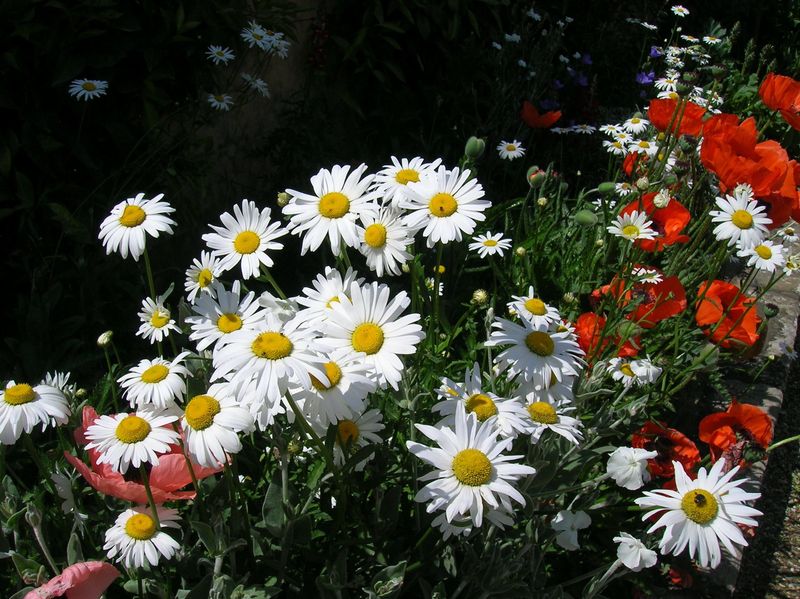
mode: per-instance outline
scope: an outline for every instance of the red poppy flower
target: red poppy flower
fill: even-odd
[[[593,291],[591,296],[594,303],[601,301],[603,295],[610,293],[620,305],[625,306],[632,302],[637,302],[636,308],[626,317],[646,329],[653,328],[658,322],[682,312],[687,306],[684,289],[678,277],[674,276],[665,277],[658,283],[638,282],[625,292],[626,284],[624,280],[616,278],[609,284]]]
[[[521,119],[531,128],[551,128],[561,117],[562,113],[559,111],[551,111],[540,114],[536,107],[531,102],[524,100],[520,115]]]
[[[649,159],[648,155],[636,152],[629,152],[623,160],[623,164],[622,166],[623,170],[628,177],[638,176],[640,172],[642,172]]]
[[[91,486],[102,493],[121,499],[138,503],[147,503],[148,499],[144,485],[136,480],[129,480],[122,474],[113,470],[109,464],[97,462],[100,454],[95,448],[88,450],[91,468],[82,461],[65,451],[64,456],[78,471]],[[178,491],[193,482],[180,446],[171,446],[171,453],[159,456],[159,463],[150,470],[149,479],[154,501],[159,504],[168,501],[192,499],[196,495],[195,491]],[[99,417],[94,409],[88,406],[83,409],[82,419],[84,423],[73,433],[77,443],[82,446],[88,443],[84,435],[85,430]],[[199,480],[220,471],[221,467],[215,469],[202,467],[192,461],[195,477]]]
[[[696,322],[702,329],[704,333],[723,348],[737,347],[741,344],[748,346],[755,344],[759,337],[757,331],[760,321],[756,311],[754,298],[741,294],[739,288],[725,281],[715,280],[701,284],[698,290],[698,298],[702,297],[697,306],[697,311],[695,317]]]
[[[76,563],[67,567],[57,576],[25,595],[25,599],[48,599],[65,596],[69,599],[99,599],[111,583],[120,576],[120,572],[111,564],[98,561],[90,561]]]
[[[706,109],[692,102],[687,101],[681,106],[682,114],[675,114],[679,104],[677,99],[651,99],[648,111],[649,120],[658,131],[666,131],[670,126],[670,132],[675,133],[676,129],[678,136],[684,135],[699,136],[703,123],[703,117],[706,113]],[[680,121],[677,120],[680,115]]]
[[[694,442],[678,430],[667,427],[663,424],[652,421],[648,421],[641,429],[633,434],[631,438],[631,446],[635,448],[642,448],[659,453],[657,457],[648,461],[648,469],[652,476],[674,479],[674,471],[673,460],[681,463],[687,473],[692,476],[700,461],[700,454]]]
[[[763,410],[756,406],[740,403],[734,400],[726,411],[709,415],[702,419],[699,425],[699,439],[708,444],[710,448],[712,459],[716,461],[736,444],[742,441],[746,444],[753,443],[766,450],[773,438],[773,423],[771,417]],[[742,459],[734,459],[732,466],[741,463]]]
[[[640,199],[629,204],[621,211],[621,215],[629,214],[635,211],[647,213],[648,217],[652,222],[652,227],[657,231],[658,235],[655,239],[638,239],[634,242],[637,246],[648,252],[662,251],[666,247],[678,243],[686,243],[691,238],[681,233],[688,224],[691,218],[691,214],[681,203],[674,199],[670,200],[666,207],[658,209],[653,202],[657,192],[651,192],[643,195]]]
[[[773,110],[779,110],[783,118],[796,130],[800,130],[800,82],[786,76],[769,73],[763,81],[759,89],[759,95],[766,106]]]
[[[612,334],[603,335],[603,330],[607,321],[606,317],[591,312],[587,312],[580,315],[575,323],[575,330],[579,345],[588,358],[594,359],[612,343],[615,348],[619,344],[620,340],[618,335]],[[640,348],[638,336],[623,343],[616,354],[620,357],[632,357],[637,355]],[[598,346],[602,337],[602,346]]]
[[[701,161],[706,168],[718,176],[722,192],[732,190],[738,183],[747,183],[752,187],[756,198],[769,204],[768,216],[772,219],[772,228],[782,225],[791,217],[800,220],[800,194],[797,187],[800,182],[800,164],[790,159],[785,149],[777,142],[770,140],[758,143],[755,120],[751,117],[740,123],[736,115],[718,114],[704,122]]]
[[[671,566],[668,572],[668,577],[671,584],[677,587],[685,589],[691,588],[693,585],[693,577],[690,571],[673,566]]]

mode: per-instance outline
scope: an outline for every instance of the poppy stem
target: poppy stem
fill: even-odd
[[[777,448],[790,443],[800,440],[800,435],[794,435],[772,444],[764,451],[770,452]]]
[[[153,516],[154,521],[156,525],[156,529],[160,529],[160,523],[158,515],[157,507],[154,500],[149,480],[149,477],[145,465],[141,463],[140,468],[140,472]]]

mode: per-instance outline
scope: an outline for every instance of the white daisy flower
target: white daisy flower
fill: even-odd
[[[631,490],[637,490],[650,480],[651,476],[648,469],[648,460],[657,458],[658,452],[639,448],[623,447],[618,447],[610,454],[607,464],[607,474],[615,481],[618,486]]]
[[[186,318],[186,323],[191,325],[192,331],[188,339],[197,342],[197,351],[201,352],[215,344],[215,351],[224,343],[228,335],[241,329],[252,329],[263,316],[256,301],[254,292],[250,292],[241,300],[240,282],[238,280],[233,283],[231,291],[227,291],[220,282],[212,283],[213,293],[200,296],[192,308],[195,314]]]
[[[677,16],[682,17],[688,16],[690,13],[688,9],[681,5],[675,5],[671,7],[671,11]]]
[[[637,573],[643,569],[653,567],[657,562],[657,556],[656,552],[648,548],[638,539],[626,533],[621,532],[619,536],[613,538],[613,541],[619,544],[617,551],[617,559],[630,570]]]
[[[586,124],[576,124],[570,128],[572,132],[580,134],[592,134],[596,131],[596,127]]]
[[[491,325],[495,329],[484,345],[491,347],[506,345],[511,345],[496,356],[495,361],[500,367],[509,369],[509,378],[521,373],[521,378],[539,385],[548,385],[553,377],[560,382],[566,377],[577,375],[583,352],[568,331],[561,332],[549,330],[547,326],[535,325],[522,317],[520,324],[498,317]]]
[[[513,308],[516,313],[520,315],[528,321],[534,326],[541,327],[548,327],[554,323],[560,322],[561,318],[559,311],[554,307],[548,305],[544,302],[535,294],[533,286],[529,286],[527,294],[520,296],[512,296],[512,301],[507,304],[509,308]]]
[[[194,303],[196,296],[200,293],[208,293],[213,299],[216,288],[212,284],[222,272],[219,260],[206,251],[202,251],[200,259],[195,258],[192,265],[186,272],[185,290],[190,303]]]
[[[639,140],[632,140],[628,145],[628,151],[630,152],[642,154],[649,156],[655,155],[658,150],[658,145],[655,140],[648,140],[643,139]]]
[[[618,124],[606,124],[599,127],[599,131],[608,135],[612,137],[616,137],[620,132],[623,132],[622,125]]]
[[[431,525],[439,530],[442,535],[442,539],[446,541],[451,537],[457,537],[461,536],[466,537],[470,535],[474,529],[473,522],[470,516],[455,517],[452,522],[448,522],[445,513],[440,513],[432,520]],[[506,527],[514,525],[513,512],[513,507],[510,501],[504,495],[498,495],[502,507],[497,509],[486,506],[486,510],[484,514],[485,519],[492,525],[502,530]]]
[[[234,103],[231,95],[227,94],[213,94],[209,93],[207,96],[207,100],[211,107],[217,110],[228,112]]]
[[[631,269],[631,277],[635,279],[637,283],[657,284],[663,281],[663,276],[661,272],[655,269],[651,269],[646,267],[638,266]]]
[[[106,531],[104,548],[108,557],[128,568],[140,568],[146,565],[156,566],[162,557],[169,560],[180,550],[180,544],[165,532],[161,528],[180,528],[178,522],[180,518],[176,509],[157,507],[159,526],[153,518],[151,508],[143,506],[138,506],[132,509],[128,509],[118,516],[113,526]]]
[[[267,312],[254,328],[240,330],[230,333],[225,343],[213,356],[214,373],[211,380],[224,379],[238,385],[254,380],[255,386],[253,390],[258,400],[274,404],[281,401],[290,384],[298,384],[307,388],[311,386],[311,375],[327,386],[329,381],[322,366],[324,359],[316,353],[315,340],[308,337],[304,330],[299,330],[297,321],[282,322],[275,314]]]
[[[144,199],[144,194],[140,193],[133,198],[129,198],[113,207],[110,214],[101,224],[99,238],[105,247],[107,254],[118,251],[125,259],[130,254],[136,262],[145,250],[146,234],[157,238],[161,232],[173,233],[172,226],[178,224],[166,215],[175,211],[167,202],[161,201],[165,194],[160,194],[150,199]]]
[[[212,61],[215,65],[226,64],[235,59],[234,53],[230,48],[219,45],[209,45],[206,54],[207,58]]]
[[[247,27],[242,29],[240,33],[241,38],[247,43],[249,47],[258,47],[263,50],[267,48],[267,31],[260,25],[254,21],[250,21]]]
[[[63,393],[67,399],[73,399],[77,390],[77,384],[68,382],[72,373],[66,372],[55,371],[46,373],[40,384],[54,387]]]
[[[574,401],[574,394],[573,390],[575,377],[565,376],[562,381],[558,381],[555,376],[551,376],[550,383],[546,386],[530,381],[518,380],[518,385],[513,395],[519,397],[524,401],[526,405],[538,402],[544,402],[553,405],[557,407],[570,404]]]
[[[163,409],[174,405],[176,401],[181,401],[186,393],[186,384],[185,379],[191,376],[188,370],[183,364],[184,359],[188,356],[190,352],[183,352],[171,361],[159,357],[152,360],[143,359],[126,374],[117,380],[124,391],[124,396],[129,402],[131,407],[140,408],[147,406]]]
[[[625,155],[627,152],[626,147],[622,141],[614,139],[616,140],[605,140],[601,143],[608,153],[615,155]]]
[[[555,539],[557,544],[568,551],[573,551],[580,548],[577,535],[578,531],[587,528],[591,523],[591,517],[585,512],[581,510],[574,512],[567,510],[561,510],[556,515],[551,522],[551,527],[557,534]]]
[[[267,251],[279,250],[283,249],[283,243],[274,241],[287,233],[287,229],[281,226],[280,221],[271,221],[271,211],[268,207],[258,211],[255,202],[244,199],[240,206],[234,206],[234,216],[227,212],[221,215],[222,226],[209,225],[215,232],[203,234],[202,238],[212,250],[212,254],[221,258],[219,267],[226,271],[240,264],[243,278],[248,279],[259,275],[261,265],[272,267],[274,263],[271,257],[267,255]]]
[[[170,331],[182,332],[172,318],[169,310],[165,307],[164,302],[166,295],[157,296],[155,300],[149,297],[142,300],[142,310],[138,313],[141,323],[136,335],[148,340],[151,344],[160,342],[169,335]]]
[[[625,387],[646,385],[655,382],[662,372],[661,368],[656,366],[646,359],[642,359],[628,360],[624,358],[612,358],[606,367],[607,372],[611,373],[612,379],[616,381],[622,382]]]
[[[716,45],[720,43],[721,43],[722,39],[715,36],[708,35],[703,37],[702,40],[706,43],[710,45]]]
[[[624,197],[628,195],[633,192],[633,186],[629,183],[624,182],[620,183],[615,183],[615,193],[621,197]]]
[[[798,236],[798,229],[797,224],[792,221],[777,230],[776,234],[784,244],[791,244],[800,241],[800,236]]]
[[[248,87],[256,92],[263,97],[269,98],[271,94],[267,83],[263,79],[255,77],[246,73],[242,73],[242,79],[247,83]]]
[[[772,220],[764,215],[766,208],[758,205],[757,201],[747,198],[746,190],[733,196],[717,197],[715,201],[720,210],[709,211],[713,222],[720,223],[714,228],[713,232],[718,240],[727,240],[729,247],[737,243],[741,249],[753,247],[761,243],[768,233],[767,225],[771,224]]]
[[[747,266],[752,266],[757,269],[772,273],[784,266],[786,259],[783,253],[784,247],[771,241],[765,240],[752,247],[740,250],[737,255],[748,259]]]
[[[557,406],[544,401],[538,401],[525,406],[528,418],[526,423],[528,427],[527,433],[531,435],[531,442],[535,444],[539,442],[543,433],[548,430],[560,435],[578,446],[583,439],[580,429],[581,425],[580,421],[564,414],[575,409],[572,407],[563,405]]]
[[[382,277],[384,272],[395,276],[400,274],[402,265],[413,257],[405,248],[413,243],[413,235],[409,236],[409,231],[404,225],[398,212],[389,205],[380,209],[377,214],[367,214],[362,216],[361,224],[358,228],[360,242],[359,250],[366,258],[367,266],[376,273],[378,277]]]
[[[436,282],[434,277],[428,277],[424,279],[425,286],[432,296],[434,290],[435,285],[436,287]],[[437,293],[439,297],[442,297],[444,293],[444,284],[441,280],[438,285]]]
[[[418,182],[429,174],[434,173],[441,163],[441,159],[437,159],[430,163],[426,163],[422,157],[416,157],[409,159],[405,158],[399,159],[392,155],[390,165],[385,165],[375,176],[374,185],[383,204],[390,204],[395,208],[399,208],[407,185]]]
[[[512,240],[504,238],[502,233],[495,233],[488,232],[474,237],[473,238],[474,241],[469,244],[468,249],[473,251],[477,251],[481,258],[485,258],[490,255],[498,255],[502,257],[505,251],[511,248]]]
[[[526,13],[526,15],[535,21],[541,21],[541,15],[536,12],[533,8],[530,8]]]
[[[5,445],[12,445],[20,438],[23,432],[30,433],[36,425],[42,424],[42,431],[49,426],[63,425],[68,422],[71,411],[65,396],[59,389],[50,385],[40,384],[33,386],[26,383],[20,383],[10,380],[0,392],[0,442]]]
[[[71,82],[68,91],[71,96],[81,100],[88,101],[106,94],[108,87],[108,82],[102,80],[76,79]]]
[[[243,448],[237,433],[253,431],[254,425],[253,418],[248,410],[239,406],[236,399],[229,389],[228,384],[212,384],[206,393],[194,396],[187,404],[181,421],[183,434],[188,452],[200,465],[211,468],[223,464],[227,464],[229,455],[238,453]]]
[[[658,93],[657,96],[658,99],[670,99],[675,100],[680,99],[680,95],[675,91],[666,90]]]
[[[680,461],[673,461],[676,490],[657,489],[634,501],[643,508],[652,508],[643,515],[643,520],[658,519],[646,532],[650,533],[663,527],[664,533],[659,545],[662,554],[681,554],[688,545],[690,558],[695,558],[702,567],[716,568],[721,562],[720,541],[734,557],[738,557],[737,545],[747,546],[747,542],[737,525],[758,526],[757,521],[752,517],[763,515],[760,511],[743,504],[747,501],[758,499],[761,493],[748,493],[739,488],[743,484],[747,483],[749,479],[732,480],[739,470],[737,465],[723,475],[727,462],[720,458],[707,473],[706,468],[700,468],[695,480],[688,478]]]
[[[798,356],[798,352],[794,350],[794,348],[786,343],[786,341],[779,341],[779,348],[783,356],[784,356],[790,361],[796,360]]]
[[[298,304],[305,307],[298,312],[297,319],[302,322],[306,328],[317,330],[321,329],[325,321],[333,312],[333,305],[349,298],[350,288],[353,283],[360,285],[364,282],[364,278],[357,278],[357,274],[352,268],[348,268],[344,276],[335,268],[326,266],[323,274],[318,274],[312,282],[313,287],[304,287],[301,295],[295,298]]]
[[[458,167],[449,172],[444,166],[440,166],[435,175],[426,178],[417,183],[409,183],[401,206],[411,212],[404,217],[405,224],[415,231],[424,228],[423,234],[427,239],[427,247],[432,247],[438,242],[462,241],[462,232],[470,235],[474,232],[476,221],[486,220],[483,212],[491,206],[491,202],[479,199],[485,196],[483,188],[474,178],[470,179],[470,170],[461,171]]]
[[[657,232],[652,228],[652,221],[648,220],[648,213],[635,211],[627,214],[617,216],[614,225],[606,227],[610,234],[633,241],[637,239],[653,239],[657,236]]]
[[[411,302],[404,290],[392,297],[388,286],[374,282],[363,287],[354,282],[350,287],[349,295],[332,305],[333,311],[323,325],[323,336],[320,340],[320,345],[330,350],[342,348],[362,354],[365,362],[373,372],[382,388],[388,385],[397,390],[403,368],[399,355],[415,354],[417,344],[426,337],[419,324],[420,315],[415,313],[400,316]]]
[[[520,35],[515,33],[511,33],[513,34],[504,34],[504,37],[505,41],[512,43],[519,43],[521,39]]]
[[[429,447],[413,441],[407,441],[406,446],[412,454],[434,466],[435,470],[421,477],[421,481],[430,481],[414,496],[417,502],[429,502],[426,509],[428,513],[443,509],[448,522],[468,514],[476,527],[482,526],[485,507],[498,508],[501,504],[499,497],[504,496],[524,506],[526,500],[511,483],[537,472],[534,468],[516,462],[524,457],[520,455],[501,455],[508,445],[506,441],[497,442],[498,431],[491,418],[480,423],[474,414],[467,415],[460,402],[455,415],[455,430],[447,427],[439,428],[415,423],[416,428],[440,447]]]
[[[349,456],[371,443],[381,444],[384,440],[377,434],[385,428],[382,422],[382,413],[376,409],[371,409],[362,414],[356,413],[350,419],[342,419],[335,423],[336,429],[336,434],[334,446],[334,463],[340,466],[345,464]],[[359,462],[354,466],[354,470],[362,471],[372,456],[366,459]],[[312,422],[322,437],[327,431],[327,425],[323,428],[320,422]]]
[[[518,140],[514,140],[510,142],[502,140],[496,148],[501,159],[512,160],[521,157],[525,154],[525,149]]]
[[[100,455],[97,460],[98,464],[108,463],[114,471],[125,474],[132,465],[134,469],[145,464],[158,465],[158,454],[169,453],[169,446],[178,442],[179,434],[168,425],[179,419],[177,415],[165,410],[156,410],[152,408],[139,408],[134,414],[120,413],[112,416],[102,415],[85,430],[85,438],[90,441],[85,449],[97,449]]]
[[[500,436],[505,439],[512,439],[527,431],[525,407],[515,399],[502,399],[484,387],[479,366],[476,361],[472,369],[466,368],[463,383],[455,382],[448,378],[442,378],[442,385],[436,392],[441,401],[433,405],[432,410],[441,414],[444,418],[436,425],[440,427],[445,426],[453,428],[455,424],[455,417],[459,404],[463,405],[467,413],[474,413],[479,423],[491,419]]]
[[[326,356],[327,361],[322,364],[329,383],[324,383],[312,376],[309,389],[298,386],[290,388],[290,392],[300,408],[310,419],[315,421],[325,428],[329,425],[341,420],[352,420],[355,414],[359,414],[364,411],[366,397],[376,390],[377,383],[369,377],[371,371],[359,356],[346,350],[337,350]]]
[[[362,164],[350,172],[350,166],[335,165],[331,170],[321,169],[318,174],[311,178],[313,195],[289,189],[285,191],[291,196],[289,202],[283,209],[283,213],[290,217],[290,230],[293,235],[303,235],[301,254],[318,249],[327,236],[329,240],[333,254],[338,256],[342,247],[359,247],[357,218],[377,213],[377,206],[373,201],[378,195],[378,191],[368,191],[374,179],[373,175],[364,176],[367,166]]]
[[[677,91],[678,82],[677,78],[664,77],[655,80],[654,85],[658,90],[673,92]]]

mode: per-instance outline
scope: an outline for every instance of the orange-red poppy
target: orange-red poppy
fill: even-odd
[[[651,99],[648,111],[649,120],[658,131],[666,131],[668,127],[672,133],[677,132],[678,136],[684,135],[699,136],[703,123],[703,118],[706,113],[706,109],[692,102],[685,101],[681,108],[682,113],[676,114],[678,103],[678,99]]]
[[[700,454],[694,442],[678,430],[667,427],[662,423],[648,421],[640,430],[634,433],[631,438],[631,446],[658,452],[657,457],[648,461],[648,469],[652,476],[670,479],[674,477],[674,470],[673,461],[680,462],[689,476],[694,476],[694,472],[700,461]]]
[[[635,152],[630,152],[624,158],[622,167],[625,174],[629,177],[638,176],[645,168],[649,158],[646,154]]]
[[[766,106],[773,110],[778,110],[786,121],[796,130],[800,130],[800,82],[786,76],[769,73],[763,81],[759,89],[759,95]]]
[[[602,296],[610,293],[618,302],[622,306],[626,306],[633,302],[637,302],[635,308],[626,317],[646,329],[653,328],[658,322],[682,312],[687,306],[684,288],[676,276],[665,277],[658,283],[637,282],[626,290],[626,282],[622,279],[615,277],[610,284],[601,287],[593,291],[591,298],[594,303],[598,303],[602,300]]]
[[[749,297],[741,293],[738,287],[724,281],[716,280],[701,284],[698,290],[698,296],[699,300],[695,317],[696,322],[708,337],[723,348],[741,347],[741,345],[752,346],[759,338],[757,331],[760,321],[756,310],[754,298]]]
[[[562,113],[559,111],[551,111],[540,113],[536,107],[529,101],[524,100],[520,115],[521,119],[531,128],[551,128],[561,117]]]
[[[766,449],[772,441],[773,435],[773,425],[772,418],[763,410],[756,406],[740,403],[733,399],[726,412],[722,412],[711,414],[702,419],[699,425],[699,439],[709,445],[713,461],[719,459],[721,455],[738,443],[743,442],[745,446],[749,443],[753,443],[762,449]]]
[[[580,315],[575,323],[575,331],[579,345],[589,358],[596,358],[612,342],[615,348],[620,342],[619,336],[613,333],[602,334],[607,322],[606,317],[592,312],[587,312]],[[616,354],[620,357],[632,357],[637,355],[640,348],[638,336],[622,344]]]
[[[666,247],[678,243],[687,243],[690,238],[682,233],[692,217],[690,213],[678,200],[673,199],[663,208],[656,207],[653,201],[657,192],[651,192],[643,195],[640,199],[630,203],[621,211],[622,215],[629,214],[635,211],[646,212],[652,222],[652,226],[659,235],[653,239],[636,239],[634,244],[646,251],[651,252],[661,251]]]

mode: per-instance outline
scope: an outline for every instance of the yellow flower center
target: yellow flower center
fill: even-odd
[[[324,364],[324,368],[326,375],[330,382],[328,386],[325,385],[311,374],[311,382],[313,387],[319,391],[324,391],[329,390],[336,386],[340,382],[342,375],[341,369],[335,362],[328,362]]]
[[[21,384],[17,384],[9,388],[5,389],[4,395],[4,399],[7,404],[14,405],[19,405],[31,402],[36,399],[36,394],[31,385],[23,383]]]
[[[125,525],[125,531],[128,536],[137,540],[147,540],[152,538],[156,532],[156,524],[152,517],[145,514],[136,514],[129,518]]]
[[[537,298],[532,298],[525,301],[524,306],[527,310],[533,314],[539,316],[544,316],[547,312],[547,308],[545,303],[541,300]]]
[[[494,247],[498,245],[497,241],[493,239],[488,239],[483,242],[483,246],[490,247]]]
[[[625,376],[630,377],[634,377],[635,375],[629,363],[624,363],[619,369]]]
[[[516,146],[512,144],[507,144],[506,147],[506,151],[511,152],[515,151],[516,150]]]
[[[495,415],[499,412],[493,400],[487,395],[478,393],[471,396],[467,400],[465,406],[468,412],[475,413],[478,420],[482,422]]]
[[[736,210],[732,215],[731,222],[737,227],[741,229],[750,229],[753,225],[753,219],[751,214],[745,210]]]
[[[638,124],[641,122],[639,118],[635,117],[632,117],[630,121],[631,124]]]
[[[387,231],[384,225],[377,223],[375,223],[370,225],[365,229],[364,238],[366,244],[374,248],[382,248],[386,243]]]
[[[558,422],[558,417],[555,408],[549,403],[540,401],[528,405],[527,410],[532,420],[535,422],[543,424],[554,424]]]
[[[254,39],[259,41],[264,38],[264,36],[258,33],[254,32],[253,31],[252,36]]]
[[[242,321],[239,315],[235,313],[224,313],[217,319],[217,328],[222,332],[227,334],[239,330],[242,326]]]
[[[364,323],[356,327],[352,335],[351,342],[354,349],[359,352],[363,352],[369,355],[377,353],[381,348],[384,342],[384,333],[380,326],[373,323]]]
[[[119,219],[120,225],[131,228],[138,226],[146,219],[146,214],[143,209],[138,206],[129,204],[125,206],[122,214]]]
[[[454,458],[451,467],[456,478],[463,484],[470,486],[480,486],[489,482],[492,475],[492,465],[486,454],[477,449],[471,448],[459,451]]]
[[[359,429],[356,423],[350,420],[340,420],[337,425],[337,442],[340,446],[345,447],[356,443],[360,435]]]
[[[429,202],[429,210],[432,215],[438,217],[448,217],[455,213],[458,207],[458,204],[455,198],[449,193],[440,192],[434,195]]]
[[[438,272],[440,274],[444,274],[446,271],[446,269],[444,265],[439,265],[435,267],[434,268],[434,272]]]
[[[185,417],[188,424],[195,430],[204,430],[213,424],[213,419],[221,410],[219,402],[214,398],[208,395],[197,395],[190,400],[185,409]]]
[[[400,184],[405,185],[411,182],[419,182],[419,175],[418,171],[408,168],[410,169],[402,169],[397,172],[395,176],[395,180]]]
[[[758,256],[765,260],[769,260],[772,256],[772,250],[767,246],[763,245],[759,245],[754,248],[754,250]]]
[[[154,364],[147,369],[142,373],[140,377],[143,383],[153,384],[161,382],[168,376],[169,372],[168,367],[162,364]]]
[[[636,237],[640,234],[640,229],[636,225],[630,224],[625,226],[622,230],[623,236],[628,237]]]
[[[170,317],[170,313],[167,311],[155,310],[152,315],[150,321],[151,325],[156,328],[161,328],[168,324]]]
[[[234,250],[240,254],[252,254],[257,250],[261,242],[259,235],[252,231],[247,230],[239,233],[234,240]]]
[[[702,525],[709,523],[716,518],[719,508],[718,503],[714,496],[706,490],[700,489],[695,489],[685,493],[681,501],[681,509],[690,520]]]
[[[323,195],[320,199],[318,207],[320,215],[329,218],[340,218],[349,212],[350,203],[347,196],[340,192],[330,192]]]
[[[86,91],[95,91],[97,88],[95,84],[89,81],[85,82],[80,86]]]
[[[272,332],[260,333],[253,342],[251,348],[254,354],[258,357],[273,360],[277,360],[290,355],[293,349],[293,344],[286,336],[280,333]]]
[[[118,440],[128,444],[140,442],[147,438],[151,430],[150,424],[142,418],[135,415],[128,415],[116,426],[115,434]]]
[[[332,296],[326,303],[326,307],[331,310],[333,302],[334,303],[339,303],[340,301],[339,297],[337,296]]]
[[[213,273],[209,269],[205,268],[198,273],[197,278],[197,282],[200,288],[204,288],[208,286],[212,282],[213,278]]]
[[[554,343],[551,337],[545,332],[539,331],[535,331],[528,334],[525,339],[525,344],[531,352],[543,357],[551,355],[554,351]]]
[[[650,143],[644,140],[640,140],[637,145],[641,148],[646,149],[650,148]]]

